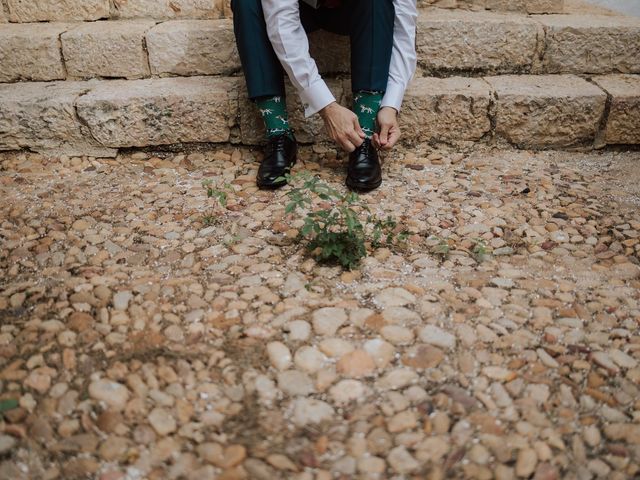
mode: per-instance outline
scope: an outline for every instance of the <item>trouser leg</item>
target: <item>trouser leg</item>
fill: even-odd
[[[352,18],[350,37],[351,43],[351,59],[352,91],[377,91],[384,92],[388,86],[389,68],[393,44],[393,32],[395,16],[395,11],[392,0],[352,0],[354,7]]]
[[[393,35],[395,16],[395,11],[392,0],[345,0],[342,6],[336,9],[320,9],[320,24],[321,28],[343,35],[349,35],[351,46],[351,65],[352,91],[375,91],[382,92],[386,90],[389,74],[389,67],[393,44]]]
[[[233,13],[234,30],[237,47],[241,61],[247,87],[249,98],[254,99],[262,97],[284,96],[285,92],[284,81],[284,71],[273,49],[268,36],[262,6],[260,0],[232,0],[231,4]]]
[[[308,32],[320,28],[350,37],[351,47],[352,91],[384,91],[388,82],[389,68],[393,42],[393,30],[395,13],[392,0],[345,0],[342,7],[335,9],[322,8],[315,11],[302,2],[300,9],[303,26]],[[269,40],[260,0],[232,0],[232,7],[234,15],[234,31],[250,98],[284,95],[284,72]]]

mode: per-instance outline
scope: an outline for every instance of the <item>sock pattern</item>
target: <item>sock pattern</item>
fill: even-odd
[[[372,137],[376,129],[376,119],[383,96],[383,92],[373,91],[359,91],[353,93],[353,109],[357,116],[361,127],[368,139]]]
[[[273,96],[271,97],[264,97],[257,99],[255,103],[259,109],[265,125],[267,137],[269,138],[287,133],[292,135],[292,131],[289,123],[286,105],[286,100],[284,96]]]

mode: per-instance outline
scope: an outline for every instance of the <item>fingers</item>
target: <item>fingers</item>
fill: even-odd
[[[383,149],[387,150],[391,150],[396,144],[400,137],[400,131],[398,128],[394,128],[389,131],[389,133],[386,145],[383,146]]]
[[[384,148],[387,145],[389,137],[390,125],[386,124],[382,124],[381,127],[379,137],[381,146]]]
[[[350,136],[347,132],[336,132],[336,135],[332,137],[335,142],[344,150],[349,153],[354,151],[357,146],[357,141],[360,138],[353,131]]]
[[[358,136],[362,139],[366,138],[366,134],[365,133],[362,129],[359,123],[358,119],[356,115],[354,115],[354,127],[356,132]]]
[[[357,115],[343,107],[335,107],[331,109],[327,109],[323,118],[325,121],[325,126],[329,132],[332,139],[341,147],[348,152],[352,152],[363,143],[366,136],[359,123]]]
[[[372,137],[372,142],[375,148],[378,149],[382,148],[381,144],[380,143],[380,139],[378,133],[374,133],[374,134]]]
[[[346,134],[347,140],[352,144],[358,147],[363,144],[364,138],[364,137],[360,135],[357,131],[353,130],[346,132]]]
[[[356,147],[351,141],[347,139],[344,139],[338,142],[344,150],[350,153],[354,151]]]
[[[348,152],[352,152],[364,142],[355,132],[349,132],[341,137],[339,140],[340,145]]]

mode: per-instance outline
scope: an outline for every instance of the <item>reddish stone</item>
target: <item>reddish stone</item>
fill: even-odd
[[[402,358],[402,363],[407,366],[414,368],[421,369],[433,368],[440,364],[444,358],[444,352],[440,349],[431,345],[421,344],[422,345],[417,345],[407,351]]]
[[[363,350],[356,350],[341,357],[336,366],[338,372],[347,376],[358,378],[372,374],[375,369],[375,362],[368,353]]]

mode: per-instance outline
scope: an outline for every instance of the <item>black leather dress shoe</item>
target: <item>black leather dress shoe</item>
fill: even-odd
[[[264,158],[259,168],[257,175],[257,184],[259,188],[266,189],[274,189],[279,188],[285,185],[286,181],[278,179],[289,173],[291,169],[296,162],[297,156],[297,143],[293,135],[288,134],[284,134],[270,138],[264,152]]]
[[[382,173],[377,151],[370,139],[365,139],[361,146],[350,154],[347,173],[346,185],[352,190],[365,192],[375,189],[381,185],[382,181]]]

